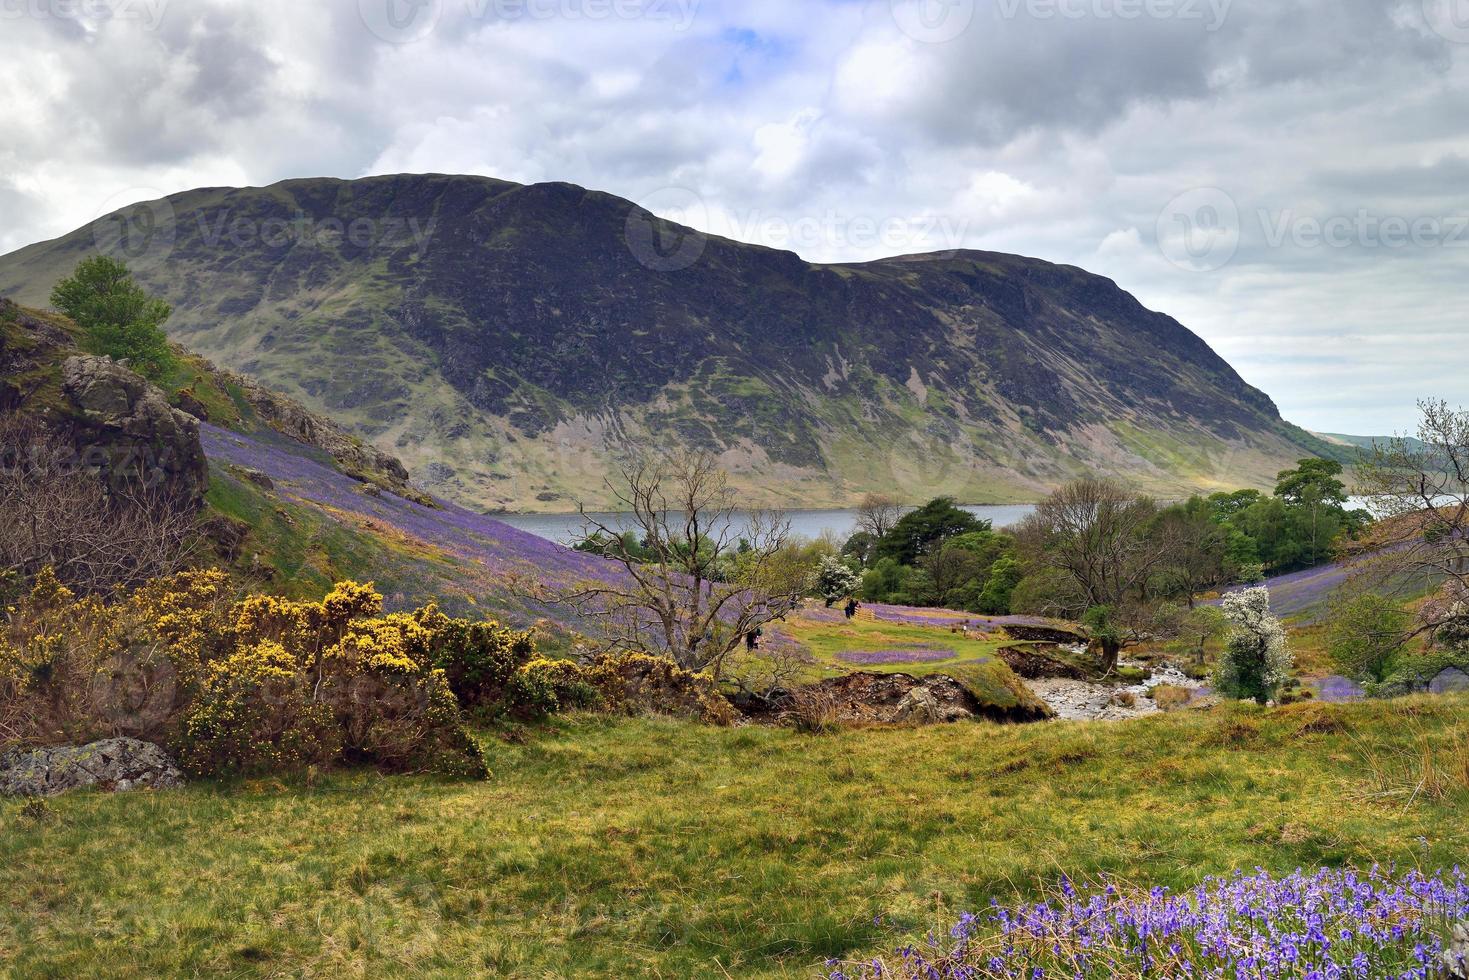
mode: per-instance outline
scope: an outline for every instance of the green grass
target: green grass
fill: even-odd
[[[857,670],[881,673],[903,673],[921,677],[939,673],[954,677],[983,703],[1007,710],[1022,704],[1040,707],[1034,696],[997,653],[1002,647],[1027,645],[1012,640],[954,633],[940,623],[927,627],[869,619],[864,616],[830,623],[798,614],[779,628],[816,661],[796,679],[808,682],[845,675]],[[845,654],[924,647],[952,651],[953,657],[922,663],[857,663],[844,659]]]
[[[1469,839],[1462,780],[1443,798],[1376,797],[1386,780],[1409,784],[1420,743],[1446,754],[1469,705],[1463,699],[1178,713],[1123,724],[965,725],[914,730],[868,729],[815,738],[776,728],[713,729],[666,721],[573,718],[515,745],[491,740],[496,777],[480,784],[344,773],[305,783],[200,784],[179,792],[109,796],[86,793],[56,799],[47,823],[23,817],[17,801],[0,804],[0,975],[463,976],[813,976],[824,958],[877,953],[996,897],[1032,895],[1059,875],[1115,874],[1143,883],[1187,886],[1207,874],[1260,865],[1273,870],[1391,860],[1447,865],[1464,860]],[[1401,773],[1381,761],[1403,752]]]

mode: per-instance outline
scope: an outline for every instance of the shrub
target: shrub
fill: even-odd
[[[523,665],[516,673],[510,685],[506,700],[511,709],[533,716],[552,714],[563,710],[592,708],[604,705],[605,701],[597,686],[595,673],[571,661],[537,658]]]
[[[1457,669],[1469,674],[1469,650],[1441,650],[1420,655],[1403,657],[1396,665],[1396,669],[1381,682],[1366,685],[1367,692],[1373,697],[1381,698],[1398,697],[1427,691],[1431,682],[1446,670]]]
[[[1393,661],[1409,629],[1409,617],[1397,601],[1385,596],[1367,592],[1355,596],[1338,598],[1332,606],[1326,641],[1327,650],[1333,662],[1342,673],[1359,680],[1382,682],[1391,671]]]
[[[738,715],[732,705],[717,691],[711,678],[682,669],[666,658],[637,653],[626,653],[599,658],[590,668],[590,675],[609,707],[630,714],[654,713],[686,718],[722,725],[732,724]]]
[[[433,613],[381,616],[382,598],[369,585],[341,582],[319,603],[256,595],[236,600],[223,572],[196,572],[158,580],[106,604],[94,599],[75,601],[49,576],[42,576],[31,596],[8,614],[0,648],[0,738],[19,741],[87,741],[120,733],[171,743],[189,769],[199,775],[286,771],[335,761],[370,764],[384,771],[432,771],[458,775],[485,775],[483,748],[465,729],[459,704],[445,674],[434,665],[441,631],[448,640],[477,632],[472,625],[446,619]]]
[[[276,642],[262,641],[210,666],[203,688],[187,712],[182,734],[175,745],[181,765],[195,775],[248,775],[289,772],[332,761],[341,749],[341,737],[330,707],[313,699],[312,691],[295,658]]]
[[[494,622],[475,622],[447,618],[431,604],[414,615],[420,623],[433,634],[433,665],[443,671],[454,694],[466,709],[482,708],[502,702],[518,671],[535,657],[535,644],[532,632],[515,632]]]

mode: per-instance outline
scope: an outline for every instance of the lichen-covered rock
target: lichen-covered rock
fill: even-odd
[[[82,355],[68,358],[62,366],[62,391],[73,407],[73,438],[84,464],[94,468],[108,485],[117,489],[140,486],[164,492],[190,505],[201,506],[207,486],[207,461],[200,441],[199,424],[195,418],[170,406],[163,392],[126,367],[105,356]]]
[[[97,742],[83,747],[59,747],[28,750],[18,749],[0,755],[0,796],[46,797],[85,787],[95,787],[116,792],[150,788],[160,789],[183,786],[184,776],[168,755],[158,745],[129,738],[117,738]]]
[[[1460,693],[1469,691],[1469,673],[1455,667],[1450,667],[1438,674],[1428,685],[1429,693],[1438,694]]]
[[[1445,976],[1459,980],[1469,980],[1469,923],[1458,923],[1453,928],[1450,940],[1440,958]]]
[[[981,701],[965,684],[948,675],[932,675],[921,678],[901,673],[858,672],[823,681],[802,690],[820,691],[832,698],[837,716],[842,722],[916,724],[939,724],[979,718],[1011,722],[1039,721],[1049,716],[1047,709],[1039,702],[1005,708]]]

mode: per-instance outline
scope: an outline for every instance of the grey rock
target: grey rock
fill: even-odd
[[[1434,694],[1444,694],[1469,692],[1469,674],[1457,668],[1451,667],[1438,674],[1429,684],[1429,691]]]
[[[151,490],[161,490],[191,505],[201,506],[207,486],[207,462],[200,439],[198,419],[169,405],[161,390],[110,357],[85,355],[67,358],[62,369],[62,391],[73,407],[74,440],[84,464],[97,470],[107,484],[117,489],[141,486]]]
[[[1459,980],[1469,980],[1469,923],[1459,923],[1454,928],[1448,946],[1440,956],[1440,962],[1445,976]]]
[[[46,797],[85,787],[96,787],[117,792],[151,788],[170,788],[184,785],[184,776],[165,751],[155,744],[129,738],[114,738],[79,747],[58,747],[28,750],[18,749],[0,755],[0,796]]]

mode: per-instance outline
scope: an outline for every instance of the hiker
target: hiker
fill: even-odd
[[[853,598],[849,598],[844,611],[847,619],[853,619],[859,607],[859,603]]]
[[[763,633],[763,629],[757,627],[755,630],[748,632],[745,636],[746,647],[748,651],[756,651],[759,647],[759,640]]]

